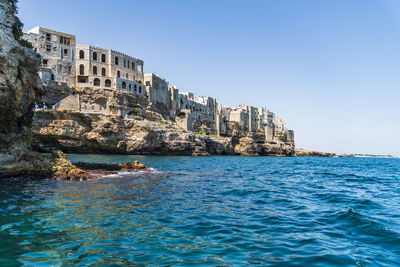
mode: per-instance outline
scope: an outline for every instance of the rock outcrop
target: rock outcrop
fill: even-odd
[[[40,172],[47,166],[48,161],[42,158],[35,153],[31,151],[31,133],[30,128],[32,121],[34,100],[43,91],[37,73],[40,59],[33,50],[22,46],[17,39],[20,33],[21,23],[15,15],[16,10],[15,1],[9,1],[1,0],[0,3],[0,173]]]
[[[237,136],[226,138],[199,135],[191,131],[184,130],[171,121],[163,119],[159,116],[147,114],[122,116],[107,114],[72,111],[39,110],[35,114],[33,128],[35,135],[34,148],[42,152],[46,152],[56,149],[72,153],[107,153],[161,155],[193,155],[197,156],[218,155],[264,155],[293,156],[294,148],[293,144],[277,143],[264,143],[265,136],[249,136],[243,137]]]
[[[315,151],[302,149],[303,148],[297,148],[296,147],[294,156],[303,157],[337,157],[338,155],[334,153],[324,152]]]

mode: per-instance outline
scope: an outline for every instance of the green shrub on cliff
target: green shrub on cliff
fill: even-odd
[[[132,115],[135,116],[139,115],[139,110],[137,109],[131,109],[133,110],[129,111],[128,115]]]
[[[9,12],[15,15],[16,19],[16,20],[13,26],[12,27],[12,32],[14,37],[22,46],[27,47],[31,49],[33,48],[33,45],[28,41],[22,38],[23,34],[22,30],[23,26],[24,25],[16,15],[18,14],[18,11],[17,6],[18,0],[8,0],[10,4],[10,8]]]

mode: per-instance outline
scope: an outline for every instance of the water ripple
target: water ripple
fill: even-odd
[[[137,159],[155,168],[150,175],[141,173],[134,174],[122,173],[90,181],[74,182],[45,180],[35,181],[18,178],[3,180],[0,185],[0,266],[26,265],[31,266],[90,266],[189,266],[193,265],[228,266],[259,265],[266,266],[398,266],[400,261],[400,159],[318,158],[209,157],[160,157],[101,155],[70,155],[72,160],[111,163]]]

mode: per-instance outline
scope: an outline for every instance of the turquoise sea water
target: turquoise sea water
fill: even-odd
[[[250,265],[285,266],[400,266],[400,159],[346,158],[286,158],[252,157],[161,157],[97,155],[68,155],[72,161],[106,162],[120,162],[136,159],[157,169],[148,173],[122,174],[90,181],[78,182],[43,180],[37,181],[17,179],[0,180],[0,266],[26,265],[31,266],[145,266],[243,266]]]

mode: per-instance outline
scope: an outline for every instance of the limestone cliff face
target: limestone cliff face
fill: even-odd
[[[37,71],[39,64],[39,59],[34,51],[30,49],[22,47],[19,42],[15,39],[19,28],[19,21],[15,15],[15,10],[14,1],[4,0],[0,0],[0,177],[6,173],[10,174],[29,173],[43,170],[49,167],[50,162],[31,151],[31,133],[30,129],[32,121],[33,111],[33,107],[36,96],[41,93],[41,87]]]
[[[32,121],[33,111],[33,104],[37,94],[41,92],[41,88],[39,78],[37,74],[39,63],[39,58],[33,50],[21,46],[14,36],[13,31],[16,27],[17,19],[14,14],[14,7],[11,1],[1,0],[0,3],[0,143],[2,152],[6,152],[15,149],[28,150],[30,145],[29,140],[29,129]]]
[[[117,115],[106,115],[98,113],[89,113],[68,111],[60,112],[52,110],[42,110],[35,113],[33,128],[36,137],[34,143],[35,150],[46,152],[56,149],[60,149],[66,152],[85,153],[109,153],[132,154],[173,155],[270,155],[291,156],[294,152],[294,147],[286,144],[275,144],[265,143],[254,137],[241,137],[225,138],[200,136],[193,132],[184,130],[171,121],[165,120],[155,115],[151,116],[147,113],[139,115],[122,117]]]
[[[67,152],[88,153],[111,153],[134,154],[191,155],[196,151],[201,152],[205,152],[205,145],[191,132],[185,132],[171,122],[163,120],[153,121],[147,120],[140,116],[129,116],[125,118],[115,115],[92,114],[80,112],[59,112],[50,110],[36,111],[33,129],[36,134],[36,138],[34,144],[36,149],[43,151],[49,151],[56,148]]]

